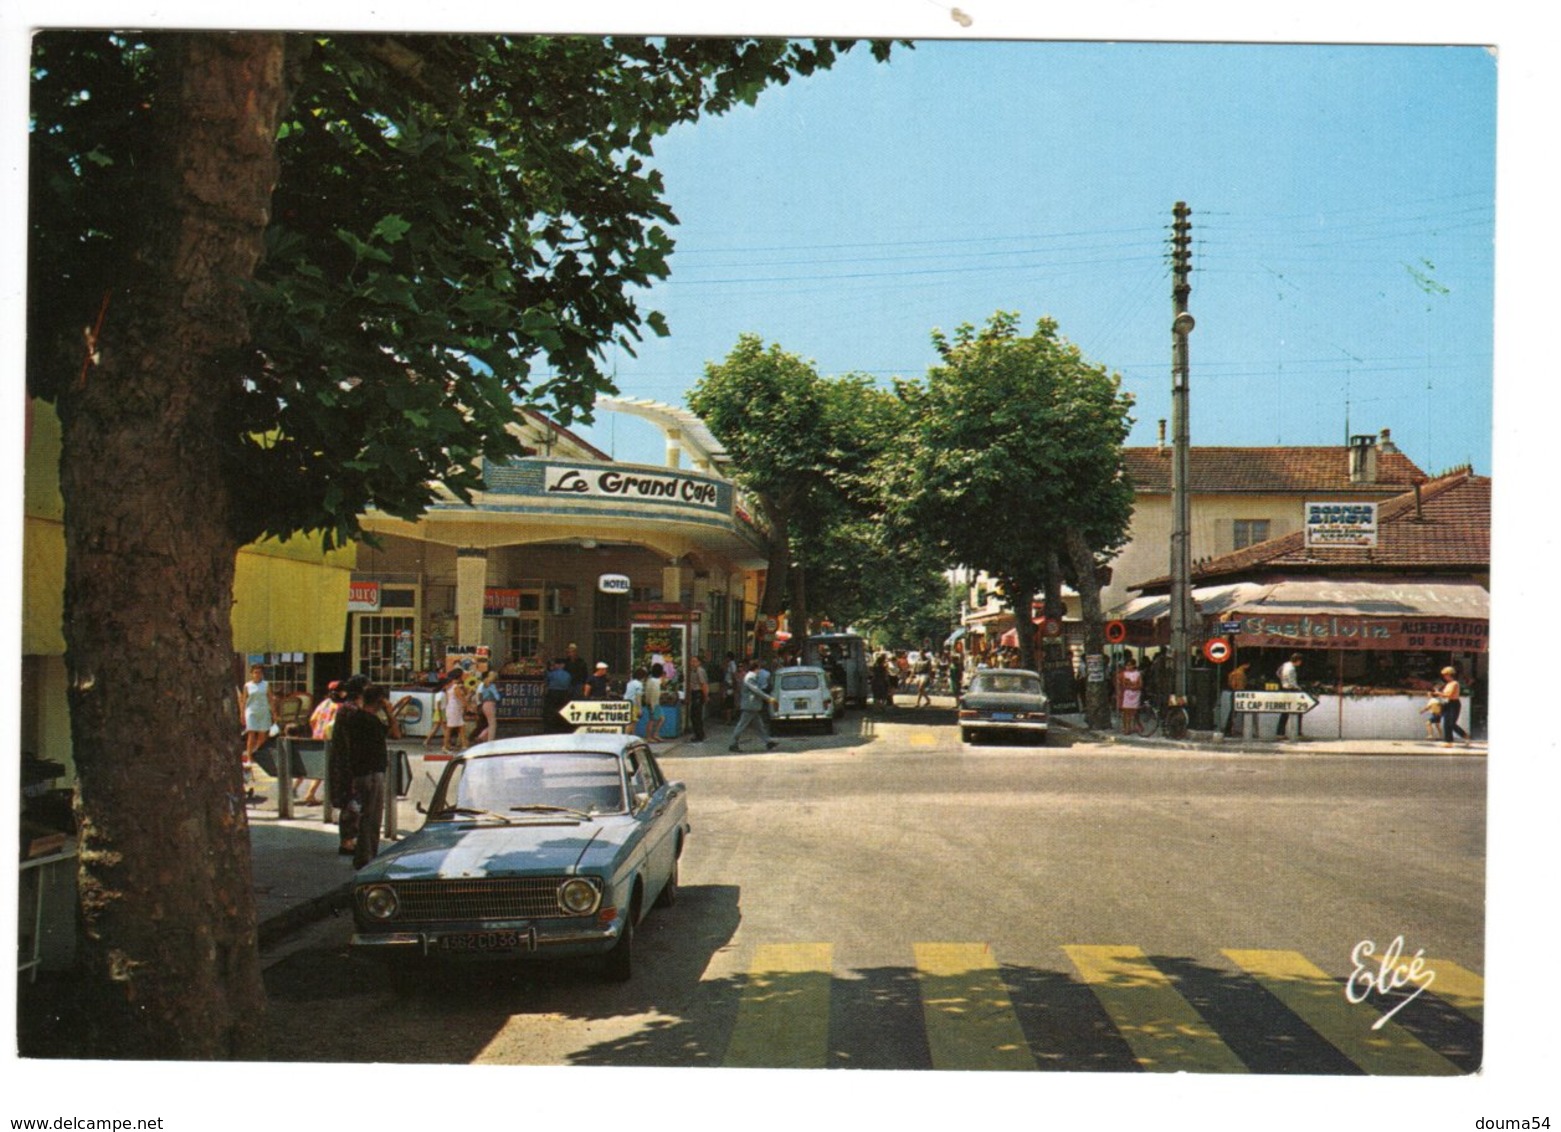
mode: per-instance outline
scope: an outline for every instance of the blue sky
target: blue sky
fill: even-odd
[[[1428,472],[1463,463],[1491,471],[1496,59],[1482,47],[922,41],[883,64],[855,52],[827,72],[764,92],[757,105],[669,133],[656,152],[679,223],[670,279],[645,294],[645,306],[667,314],[672,335],[609,358],[623,394],[682,404],[687,389],[747,331],[816,362],[820,372],[919,377],[934,360],[929,332],[1015,309],[1027,324],[1049,314],[1090,359],[1118,372],[1138,400],[1132,444],[1151,444],[1170,407],[1168,225],[1177,199],[1193,208],[1192,441],[1199,445],[1334,444],[1384,428]],[[606,413],[585,435],[622,458],[660,462],[663,446],[646,425]]]

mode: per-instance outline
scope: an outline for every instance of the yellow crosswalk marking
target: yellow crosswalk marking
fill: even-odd
[[[1033,1070],[1037,1067],[990,948],[983,944],[915,943],[914,952],[921,987],[925,1029],[934,1069],[962,1070]]]
[[[729,1067],[824,1068],[827,1056],[832,947],[824,943],[771,944],[759,947],[750,968],[748,980],[740,998],[736,1022],[723,1064]]]
[[[913,747],[932,747],[936,746],[938,741],[936,736],[932,732],[913,732],[909,738],[909,745]]]
[[[1293,1013],[1367,1073],[1385,1075],[1448,1075],[1460,1073],[1460,1069],[1391,1020],[1373,1031],[1379,1012],[1366,1004],[1349,1003],[1342,985],[1297,952],[1277,950],[1227,950],[1223,953],[1265,987]]]
[[[1246,1067],[1176,990],[1169,979],[1135,946],[1072,946],[1062,948],[1096,996],[1144,1070],[1162,1072],[1246,1072]]]
[[[1426,968],[1434,972],[1435,978],[1429,992],[1435,995],[1476,1021],[1483,1022],[1483,1008],[1484,986],[1482,977],[1448,960],[1428,959],[1425,964]]]

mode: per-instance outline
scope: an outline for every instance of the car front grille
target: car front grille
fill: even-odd
[[[558,877],[390,882],[398,897],[399,907],[391,922],[507,920],[565,916],[557,897],[558,888],[566,878]]]

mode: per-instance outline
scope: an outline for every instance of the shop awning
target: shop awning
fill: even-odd
[[[1463,618],[1489,619],[1489,592],[1472,579],[1449,579],[1428,581],[1408,580],[1387,581],[1302,577],[1284,579],[1261,587],[1261,593],[1244,595],[1228,609],[1233,613],[1282,616],[1300,614],[1366,617]]]
[[[1382,580],[1304,577],[1275,580],[1264,594],[1241,601],[1228,615],[1240,624],[1232,638],[1240,646],[1484,653],[1489,649],[1489,591],[1472,579],[1421,580],[1417,579]]]
[[[966,636],[967,630],[965,626],[960,626],[953,631],[946,639],[944,643],[944,647],[950,647]]]
[[[1216,586],[1194,588],[1192,596],[1199,612],[1202,616],[1213,616],[1231,611],[1242,603],[1259,598],[1272,587],[1258,583],[1234,583]],[[1129,622],[1154,622],[1169,615],[1171,598],[1168,594],[1140,596],[1109,613],[1107,619]]]
[[[1489,644],[1489,592],[1475,580],[1466,578],[1423,579],[1301,576],[1196,588],[1192,592],[1201,620],[1225,623],[1218,630],[1239,646],[1486,652]],[[1129,624],[1135,644],[1153,638],[1162,643],[1170,605],[1169,595],[1143,595],[1114,610],[1111,617]]]

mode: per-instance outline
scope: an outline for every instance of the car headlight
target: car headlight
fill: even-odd
[[[362,905],[367,914],[377,919],[384,920],[394,917],[399,907],[399,902],[395,889],[387,885],[374,885],[365,889],[361,895]]]
[[[566,880],[558,889],[558,900],[561,908],[567,913],[573,915],[587,915],[594,911],[600,899],[600,890],[592,881],[577,877]]]

